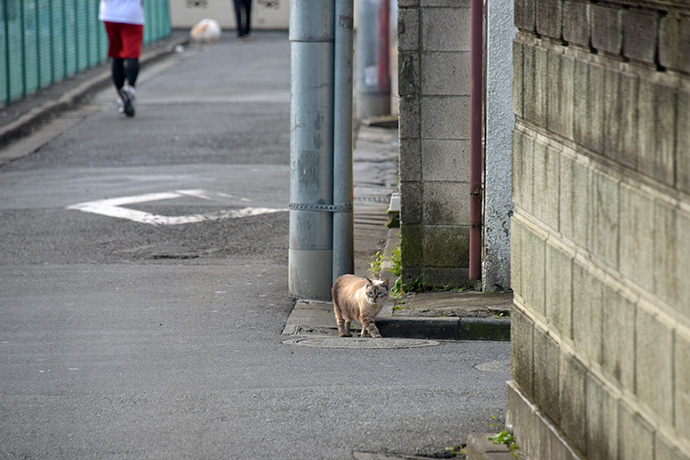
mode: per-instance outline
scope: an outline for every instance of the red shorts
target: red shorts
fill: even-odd
[[[130,24],[122,23],[104,22],[109,41],[108,57],[123,59],[130,58],[139,58],[141,53],[143,38],[143,25]]]

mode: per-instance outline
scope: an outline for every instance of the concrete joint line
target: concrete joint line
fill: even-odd
[[[593,171],[613,177],[615,181],[629,186],[671,206],[679,208],[690,217],[690,195],[671,187],[635,170],[626,167],[615,161],[605,157],[571,140],[549,131],[544,128],[517,117],[515,125],[515,131],[529,137],[535,141],[554,149],[562,156],[573,160]]]
[[[630,301],[637,306],[643,308],[651,313],[659,315],[660,320],[666,323],[676,325],[690,331],[690,320],[683,316],[678,317],[677,312],[674,308],[659,298],[641,288],[618,271],[605,265],[598,259],[594,258],[589,251],[585,250],[571,241],[558,234],[552,232],[547,228],[543,227],[540,222],[533,219],[520,208],[516,208],[513,215],[513,219],[534,233],[548,244],[560,250],[570,257],[578,264],[601,281],[622,294],[624,298]]]
[[[518,382],[511,380],[506,383],[510,392],[512,390],[520,399],[520,402],[526,406],[529,410],[546,429],[551,432],[570,453],[570,458],[580,460],[584,460],[582,456],[576,451],[568,440],[568,439],[558,426],[554,425],[550,418],[523,393],[519,386]],[[535,448],[538,446],[530,446]],[[511,419],[509,422],[513,422]]]
[[[658,82],[670,87],[679,87],[684,79],[679,72],[671,70],[667,70],[663,72],[658,71],[655,66],[647,65],[632,61],[627,62],[615,58],[611,60],[611,55],[596,54],[587,49],[576,46],[563,46],[558,42],[547,39],[541,39],[524,32],[520,32],[516,35],[515,42],[524,45],[528,47],[541,49],[545,51],[575,59],[588,65],[594,65],[605,69],[627,74],[631,75],[654,82]]]
[[[612,396],[623,401],[632,410],[640,415],[643,420],[665,435],[669,439],[673,439],[682,444],[682,450],[686,452],[690,451],[690,442],[680,439],[674,432],[674,428],[655,413],[646,403],[641,400],[630,390],[616,384],[616,380],[609,375],[601,366],[588,355],[576,347],[570,339],[564,337],[554,329],[550,328],[547,319],[537,312],[529,308],[522,298],[517,293],[514,297],[514,307],[527,317],[534,325],[542,330],[547,331],[547,335],[556,343],[559,349],[582,364],[590,374],[596,378],[609,392]]]

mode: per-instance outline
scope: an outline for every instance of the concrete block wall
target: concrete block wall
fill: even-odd
[[[470,4],[469,0],[398,0],[398,46],[400,110],[399,119],[400,153],[401,229],[402,278],[405,283],[420,281],[433,286],[465,286],[473,284],[468,280],[469,200]]]
[[[655,1],[515,0],[515,24],[520,30],[513,44],[514,59],[513,104],[517,122],[513,135],[513,202],[511,273],[516,302],[513,314],[513,380],[508,387],[508,420],[513,426],[520,446],[534,459],[690,459],[690,287],[690,80],[690,2]]]

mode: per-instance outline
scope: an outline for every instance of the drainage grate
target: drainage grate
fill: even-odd
[[[397,349],[436,346],[441,342],[430,340],[396,338],[380,338],[376,339],[368,338],[334,338],[300,338],[287,340],[283,342],[284,344],[301,346],[319,348],[344,349]]]

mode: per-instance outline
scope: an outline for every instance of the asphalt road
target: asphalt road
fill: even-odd
[[[215,47],[194,47],[143,70],[137,90],[137,115],[133,120],[116,116],[112,88],[94,95],[89,103],[62,117],[72,122],[37,151],[0,168],[0,458],[59,459],[95,458],[210,459],[352,459],[354,451],[436,455],[447,446],[462,443],[469,432],[489,429],[493,416],[503,417],[507,371],[474,366],[509,360],[509,343],[449,342],[426,348],[367,350],[320,349],[285,345],[281,333],[295,300],[287,294],[287,254],[289,166],[289,44],[286,33],[258,33],[251,44],[238,44],[229,33]],[[40,144],[41,130],[26,145]]]

